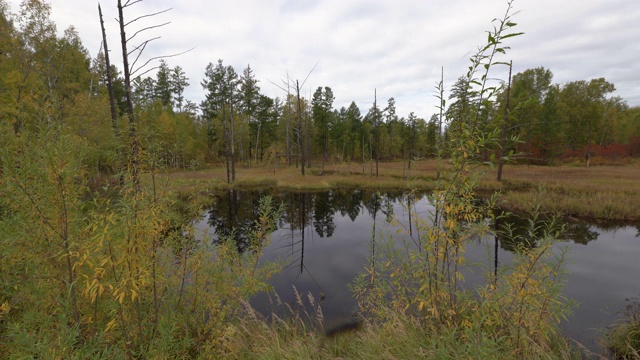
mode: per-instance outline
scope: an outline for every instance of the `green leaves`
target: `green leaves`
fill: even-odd
[[[516,33],[513,33],[501,36],[502,41],[503,40],[506,39],[513,37],[519,36],[524,34],[524,32],[520,32]]]

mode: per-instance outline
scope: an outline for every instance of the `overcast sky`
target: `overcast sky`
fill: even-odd
[[[288,77],[303,80],[317,63],[303,88],[307,98],[318,86],[331,86],[335,96],[334,108],[346,107],[354,100],[364,113],[372,106],[375,88],[381,109],[390,97],[395,97],[399,116],[407,116],[410,111],[427,120],[436,110],[435,89],[443,66],[446,90],[465,72],[471,55],[486,41],[486,31],[491,29],[493,18],[502,18],[507,7],[507,0],[232,0],[222,1],[200,0],[144,0],[128,9],[124,16],[129,19],[170,8],[170,12],[134,23],[128,33],[145,26],[171,21],[169,25],[146,33],[147,37],[163,37],[151,43],[145,52],[146,57],[177,53],[193,48],[188,54],[166,60],[171,68],[180,64],[192,84],[185,92],[186,98],[198,104],[205,98],[201,84],[207,64],[221,59],[240,73],[250,63],[264,95],[284,97],[283,91],[271,83],[281,84]],[[640,3],[636,0],[515,0],[513,21],[518,23],[515,29],[526,34],[506,42],[511,47],[503,61],[513,60],[514,73],[541,66],[552,70],[555,84],[602,77],[616,85],[616,94],[633,106],[640,106]],[[60,34],[71,25],[75,26],[91,56],[95,56],[100,48],[101,38],[96,2],[85,0],[48,0]],[[120,65],[116,0],[102,0],[102,5],[113,62]],[[499,69],[492,75],[506,79],[507,67]],[[20,0],[8,0],[15,13]]]

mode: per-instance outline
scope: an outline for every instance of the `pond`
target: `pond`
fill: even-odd
[[[278,260],[285,266],[284,270],[271,279],[270,283],[282,301],[291,304],[296,302],[294,287],[301,294],[311,293],[320,303],[327,326],[339,323],[351,318],[357,305],[347,285],[369,264],[370,256],[376,245],[384,241],[402,225],[408,231],[413,231],[413,220],[406,209],[407,197],[401,192],[378,193],[368,190],[350,190],[342,189],[324,192],[304,193],[262,191],[229,191],[216,196],[215,205],[208,209],[196,226],[215,240],[217,236],[230,233],[232,228],[237,228],[236,241],[239,252],[247,248],[248,241],[242,229],[252,225],[257,216],[259,200],[263,195],[272,195],[275,200],[284,204],[285,208],[269,244],[265,247],[262,262]],[[567,275],[563,293],[579,305],[562,327],[566,334],[592,351],[603,352],[598,340],[604,329],[616,321],[628,298],[640,295],[640,283],[637,279],[640,271],[640,227],[624,224],[595,224],[584,222],[566,223],[567,233],[555,247],[568,249]],[[484,283],[485,271],[492,271],[497,257],[498,264],[508,264],[513,254],[514,243],[505,239],[486,238],[477,240],[469,244],[465,255],[473,264],[464,269],[465,282],[470,285]],[[416,195],[411,202],[418,216],[427,218],[433,208],[424,195]],[[261,294],[252,299],[252,305],[261,313],[270,314],[274,309],[267,294]],[[509,218],[508,222],[517,222],[523,219]],[[398,219],[395,225],[389,220],[393,218]]]

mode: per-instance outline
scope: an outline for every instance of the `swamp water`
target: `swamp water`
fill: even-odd
[[[285,207],[269,244],[265,247],[261,262],[279,261],[285,269],[269,280],[282,302],[293,305],[297,302],[293,286],[306,300],[308,292],[321,305],[326,327],[346,321],[353,315],[357,305],[347,285],[368,265],[377,244],[379,250],[389,237],[410,239],[405,233],[414,231],[415,222],[407,210],[407,197],[401,192],[378,193],[367,190],[338,190],[310,193],[277,192],[265,191],[227,191],[216,197],[215,203],[196,224],[196,228],[213,241],[219,236],[229,234],[236,227],[235,237],[238,250],[244,251],[250,243],[243,229],[251,226],[257,217],[260,197],[270,195]],[[566,334],[592,351],[603,352],[599,340],[605,328],[615,322],[626,305],[626,299],[640,296],[640,226],[577,222],[566,224],[568,230],[563,240],[553,247],[568,249],[567,273],[563,290],[564,295],[578,304],[562,327]],[[482,284],[485,280],[487,271],[493,271],[496,256],[499,264],[510,264],[515,244],[505,239],[498,239],[497,255],[494,237],[472,241],[468,246],[465,256],[470,262],[463,271],[466,285]],[[283,312],[283,308],[275,308],[267,294],[261,294],[252,299],[252,306],[264,314]],[[433,208],[424,195],[417,195],[410,201],[416,215],[426,219]],[[504,221],[517,222],[523,220],[514,218]],[[398,236],[397,229],[405,227]]]

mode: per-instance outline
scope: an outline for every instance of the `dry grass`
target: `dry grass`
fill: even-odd
[[[593,166],[588,168],[568,165],[552,167],[546,166],[508,165],[504,168],[502,184],[495,181],[495,170],[484,168],[485,173],[478,191],[501,191],[504,196],[504,207],[513,210],[525,210],[531,208],[534,202],[540,202],[543,210],[563,213],[568,216],[599,219],[622,220],[640,220],[640,162],[631,162],[624,166]],[[201,170],[173,172],[161,175],[158,179],[178,193],[206,195],[210,192],[231,187],[238,188],[277,188],[295,190],[321,190],[345,187],[384,189],[411,189],[430,190],[434,188],[438,169],[438,162],[434,160],[413,161],[410,172],[404,162],[387,162],[379,164],[379,176],[375,177],[375,164],[365,164],[364,169],[361,163],[342,163],[323,166],[316,161],[303,177],[299,167],[271,166],[238,167],[236,173],[236,183],[228,185],[224,166]]]
[[[224,167],[209,168],[204,170],[171,172],[161,175],[162,181],[166,181],[170,188],[178,192],[189,193],[200,192],[200,193],[227,188],[231,186],[238,188],[263,187],[275,187],[296,190],[320,190],[341,187],[353,187],[405,189],[414,188],[429,189],[433,187],[433,181],[436,175],[436,162],[426,162],[414,163],[410,172],[405,169],[402,162],[381,163],[379,167],[379,176],[375,176],[375,163],[372,169],[368,163],[363,174],[362,164],[350,163],[326,165],[323,170],[320,165],[315,164],[311,168],[307,168],[305,176],[301,175],[301,169],[294,166],[290,167],[281,166],[277,168],[264,166],[252,167],[240,167],[236,169],[236,182],[232,185],[227,184],[226,171]]]
[[[487,175],[484,184],[489,188],[501,188],[504,194],[507,207],[516,210],[525,210],[531,207],[535,201],[539,201],[543,210],[559,212],[569,216],[587,218],[617,220],[640,220],[640,164],[633,163],[626,166],[571,167],[567,166],[554,167],[532,166],[507,166],[503,175],[504,183],[499,185]]]

